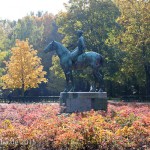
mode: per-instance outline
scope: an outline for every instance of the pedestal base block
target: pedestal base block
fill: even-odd
[[[71,92],[65,93],[67,92],[61,92],[60,95],[60,106],[65,108],[64,109],[63,112],[66,113],[79,112],[90,111],[91,109],[98,110],[107,110],[107,93],[105,92]]]

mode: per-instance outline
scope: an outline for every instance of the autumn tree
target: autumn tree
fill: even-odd
[[[39,84],[42,82],[47,82],[46,78],[44,78],[44,76],[46,73],[47,72],[43,71],[43,67],[41,64],[41,60],[37,55],[37,51],[32,48],[33,47],[29,45],[28,40],[24,41],[16,40],[16,46],[11,49],[12,55],[9,61],[7,62],[6,63],[6,72],[7,74],[2,76],[1,78],[3,82],[3,88],[6,89],[17,89],[17,88],[21,89],[22,93],[22,96],[24,96],[24,92],[28,89],[30,88],[34,88],[38,87],[38,83]]]
[[[121,25],[123,30],[118,34],[117,33],[114,37],[116,38],[111,38],[112,42],[116,46],[121,49],[124,56],[122,59],[122,64],[120,68],[120,75],[128,80],[135,80],[139,86],[143,86],[144,84],[146,85],[147,93],[148,95],[150,92],[150,31],[150,1],[148,0],[115,0],[115,2],[121,13],[121,15],[117,20],[117,22]]]
[[[46,76],[45,77],[49,79],[50,79],[50,73],[49,68],[52,64],[52,53],[48,53],[48,54],[43,53],[43,50],[47,44],[51,41],[55,39],[55,40],[59,41],[61,37],[59,33],[57,31],[58,28],[55,22],[55,16],[49,13],[45,12],[45,13],[40,11],[36,14],[31,12],[30,14],[26,16],[21,19],[19,19],[13,27],[13,31],[11,35],[10,34],[11,42],[14,43],[15,43],[15,39],[24,40],[27,38],[29,39],[31,45],[33,45],[33,48],[38,50],[38,56],[43,59],[41,59],[42,64],[44,68],[42,69],[47,72]],[[47,91],[47,84],[43,84],[45,83],[41,84],[40,83],[39,89],[38,87],[39,92],[44,89],[45,94],[48,94]],[[49,89],[49,93],[50,95],[50,87]],[[32,95],[32,90],[31,93]]]

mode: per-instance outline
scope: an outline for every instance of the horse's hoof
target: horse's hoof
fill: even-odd
[[[66,89],[62,92],[68,92],[68,90]]]
[[[99,90],[97,88],[95,92],[99,92]]]
[[[68,92],[74,92],[74,89],[72,89]]]
[[[96,92],[96,90],[91,90],[88,92]]]
[[[99,92],[104,92],[103,89],[99,89]]]

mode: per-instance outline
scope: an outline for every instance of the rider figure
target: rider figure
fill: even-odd
[[[73,54],[73,62],[75,62],[77,60],[78,56],[84,53],[85,51],[85,44],[83,36],[82,37],[83,31],[79,30],[78,29],[76,33],[78,37],[78,39],[77,46],[74,51]]]
[[[82,37],[83,31],[79,30],[77,30],[77,36],[79,37],[78,41],[77,45],[78,43],[78,55],[79,55],[85,52],[85,44],[83,36]]]

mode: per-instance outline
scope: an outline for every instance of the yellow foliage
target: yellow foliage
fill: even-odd
[[[125,126],[121,129],[118,129],[115,134],[119,136],[131,136],[135,134],[136,132],[136,130],[133,126],[129,127]]]
[[[9,61],[10,62],[6,62],[6,70],[7,74],[1,77],[1,78],[3,82],[3,88],[5,89],[9,88],[13,89],[18,88],[24,88],[24,90],[27,90],[29,88],[34,88],[38,87],[38,83],[39,84],[42,82],[47,82],[47,79],[45,78],[44,77],[46,73],[47,72],[43,71],[43,66],[41,65],[41,61],[39,57],[37,55],[37,51],[32,48],[33,47],[29,45],[28,40],[24,41],[16,40],[16,45],[11,50],[12,55]]]

